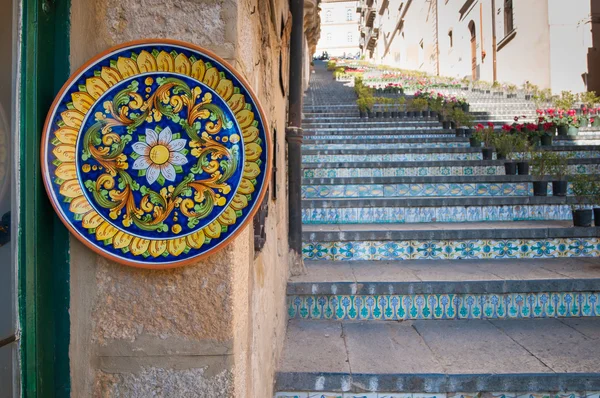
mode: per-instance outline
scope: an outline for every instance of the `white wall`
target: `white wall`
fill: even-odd
[[[331,56],[354,55],[359,52],[359,41],[360,37],[359,26],[359,14],[355,13],[358,6],[358,1],[342,1],[344,2],[326,3],[321,3],[321,9],[320,13],[321,23],[321,33],[317,48],[316,55],[320,55],[325,51]]]

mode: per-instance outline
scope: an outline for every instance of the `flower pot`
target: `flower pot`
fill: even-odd
[[[399,112],[395,111],[392,111],[390,114],[391,118],[397,118],[398,115],[396,114]]]
[[[481,141],[474,137],[470,137],[469,139],[470,147],[481,147]]]
[[[565,126],[559,126],[557,127],[557,131],[559,136],[567,136],[568,132],[568,126],[564,125]]]
[[[545,133],[547,134],[543,134],[540,138],[540,141],[542,146],[551,146],[552,144],[553,139],[552,135]]]
[[[412,118],[413,116],[413,112],[411,111],[407,111],[406,113],[406,117],[408,118]]]
[[[445,131],[446,130],[450,129],[451,125],[449,121],[443,121],[442,123],[442,127]]]
[[[398,117],[401,118],[405,118],[406,116],[406,112],[404,111],[398,111]]]
[[[594,122],[592,124],[593,127],[600,127],[600,117],[599,117],[600,115],[596,115],[594,118]]]
[[[569,182],[560,180],[561,181],[552,181],[552,186],[553,196],[567,196],[567,191],[568,183]]]
[[[506,160],[506,156],[505,154],[497,153],[496,158],[498,160]]]
[[[375,117],[377,118],[381,118],[382,116],[382,112],[380,111],[376,111],[375,113]]]
[[[529,175],[529,163],[526,161],[519,161],[521,162],[517,162],[517,170],[519,175]]]
[[[482,156],[483,160],[492,160],[493,156],[493,152],[494,152],[493,148],[489,148],[486,147],[482,148]]]
[[[389,118],[390,114],[388,113],[390,112],[384,111],[382,115],[383,115],[383,118]]]
[[[505,174],[508,175],[516,175],[517,173],[517,164],[513,162],[507,162],[504,164],[505,168]]]
[[[575,227],[590,227],[592,224],[592,219],[593,213],[591,209],[578,209],[572,211],[573,223]]]
[[[471,137],[472,135],[472,129],[470,128],[464,128],[466,138],[467,137]]]
[[[579,131],[579,128],[574,126],[569,126],[567,131],[567,135],[570,136],[577,136]]]
[[[365,118],[367,117],[367,113],[363,111],[360,111],[360,118],[363,119],[361,118]]]
[[[444,120],[444,116],[442,114],[438,114],[438,120],[439,122],[443,122]]]
[[[594,219],[595,225],[596,227],[600,227],[600,208],[593,208]]]
[[[587,116],[583,116],[579,118],[580,123],[580,127],[587,128],[589,124],[589,120]]]
[[[375,116],[374,112],[370,111],[368,111],[368,118],[370,119],[375,118]]]
[[[546,181],[534,181],[533,184],[533,192],[534,196],[547,196],[548,190],[548,182]]]
[[[450,128],[453,129],[457,128],[456,123],[452,121],[450,123]]]
[[[463,103],[461,107],[463,112],[467,113],[468,111],[469,113],[470,105],[467,103]]]
[[[433,111],[430,111],[430,117],[434,118],[438,118],[438,116],[437,112]]]
[[[462,128],[457,128],[455,134],[456,137],[464,137],[465,135],[465,130]]]
[[[430,112],[427,110],[421,112],[422,117],[427,118],[429,117]]]

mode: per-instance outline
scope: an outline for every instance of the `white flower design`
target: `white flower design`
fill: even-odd
[[[146,178],[149,184],[154,183],[161,174],[167,181],[174,181],[176,177],[176,172],[173,166],[181,166],[188,162],[186,156],[179,152],[186,146],[186,139],[173,139],[171,130],[168,126],[158,134],[153,129],[146,129],[145,143],[140,141],[132,145],[133,150],[141,156],[134,162],[132,168],[135,170],[146,170]]]

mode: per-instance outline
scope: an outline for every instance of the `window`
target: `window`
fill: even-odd
[[[332,35],[331,33],[327,33],[326,38],[326,39],[329,43],[332,39]]]
[[[348,32],[347,35],[347,39],[348,43],[352,43],[353,41],[353,36],[352,32]]]
[[[453,46],[453,32],[451,29],[448,34],[449,40],[449,45],[451,49]]]
[[[346,14],[346,20],[348,21],[352,21],[353,19],[353,13],[352,9],[347,9]]]
[[[325,16],[325,22],[332,22],[332,12],[331,10],[327,10]]]
[[[504,36],[506,36],[511,33],[514,29],[513,8],[513,1],[511,0],[505,0],[504,5]]]

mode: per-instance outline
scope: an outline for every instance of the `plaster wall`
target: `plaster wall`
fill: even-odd
[[[271,397],[274,369],[282,346],[285,329],[285,285],[288,274],[287,211],[284,134],[287,102],[280,86],[279,53],[289,49],[281,47],[282,28],[288,16],[287,1],[227,0],[185,0],[178,2],[123,0],[72,0],[71,19],[71,64],[73,71],[94,55],[113,45],[131,40],[147,38],[170,38],[191,42],[213,51],[224,58],[245,76],[261,101],[273,134],[277,133],[277,175],[268,195],[269,215],[266,220],[267,243],[260,254],[254,253],[252,223],[226,249],[194,265],[166,271],[141,270],[115,264],[98,256],[71,237],[71,338],[70,354],[73,397]],[[277,190],[277,200],[273,200],[273,189]]]
[[[345,1],[341,2],[324,2],[320,4],[321,9],[320,13],[321,23],[321,34],[317,46],[316,54],[319,55],[326,51],[330,56],[355,55],[359,52],[359,41],[360,37],[359,26],[359,15],[355,12],[359,1]]]
[[[575,92],[586,91],[586,84],[588,69],[587,59],[589,47],[593,47],[590,17],[591,12],[589,0],[578,0],[570,1],[568,5],[558,0],[548,0],[548,22],[550,29],[550,65],[549,63],[551,84],[553,91],[557,93],[563,90],[571,90]]]
[[[547,18],[548,12],[548,0],[532,0],[525,2],[513,1],[514,28],[514,37],[505,37],[503,22],[503,3],[500,1],[496,18],[497,24],[497,40],[499,48],[497,55],[497,80],[501,82],[508,82],[521,85],[528,81],[542,88],[547,88],[551,87],[550,72],[552,67],[550,63],[550,44],[552,40]],[[569,60],[563,60],[563,64],[569,64]],[[509,40],[503,47],[503,40]]]

